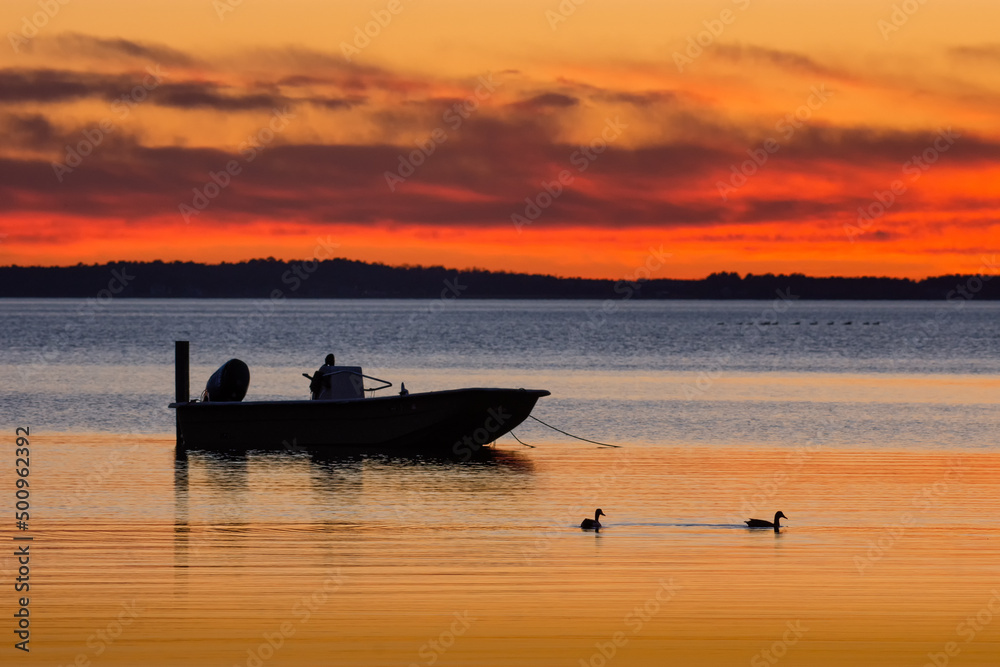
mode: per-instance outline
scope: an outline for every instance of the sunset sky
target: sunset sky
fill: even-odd
[[[0,6],[0,128],[0,264],[62,265],[123,260],[235,261],[270,256],[285,259],[338,256],[368,261],[619,278],[656,264],[653,277],[696,278],[719,271],[920,277],[977,270],[1000,246],[1000,4],[992,0],[669,0],[510,0],[478,3],[453,0],[6,0]]]

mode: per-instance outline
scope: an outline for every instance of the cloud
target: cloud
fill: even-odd
[[[114,99],[134,87],[146,73],[13,69],[0,70],[3,103],[41,106],[0,115],[8,150],[0,149],[0,210],[10,215],[39,213],[142,222],[180,216],[178,209],[234,159],[242,168],[197,220],[238,224],[251,220],[505,228],[529,201],[566,171],[572,178],[546,210],[539,226],[709,228],[721,224],[804,226],[837,219],[870,201],[869,179],[880,188],[899,175],[901,163],[933,144],[935,131],[903,131],[877,127],[806,123],[785,141],[770,120],[762,130],[756,112],[738,112],[712,89],[682,83],[677,90],[655,89],[659,80],[638,79],[632,89],[607,75],[603,87],[583,81],[510,79],[454,129],[444,123],[442,113],[476,88],[475,78],[449,79],[352,64],[329,54],[294,48],[247,55],[245,61],[218,59],[198,77],[181,71],[150,92],[148,103],[162,109],[136,120],[135,134],[118,131],[59,183],[43,152],[80,141],[90,107],[79,105],[63,117],[43,105],[95,98]],[[230,145],[188,146],[192,135],[170,136],[157,125],[184,128],[179,111],[217,111],[217,123],[251,122],[237,113],[299,105],[319,107],[301,109],[303,122],[263,149],[252,163]],[[842,76],[804,55],[759,47],[717,45],[718,56],[741,65],[756,63],[811,75]],[[760,145],[761,132],[773,134],[782,145],[746,186],[724,203],[715,185]],[[962,130],[962,136],[942,160],[943,169],[974,168],[1000,160],[1000,143]],[[130,70],[135,60],[162,54],[181,64],[187,56],[127,40],[80,40],[80,50],[122,57]],[[632,128],[582,167],[572,157],[601,132],[605,118],[618,116]],[[447,136],[392,193],[384,177],[424,145],[435,127],[448,127]],[[914,197],[898,203],[892,214],[927,204]],[[986,199],[978,203],[954,204],[955,210],[985,209],[993,205]],[[253,71],[249,84],[240,72]]]
[[[4,92],[3,104],[30,102],[47,104],[94,98],[110,101],[125,95],[148,76],[147,71],[130,75],[93,74],[62,70],[40,70],[6,69],[0,71],[0,87]],[[301,101],[312,103],[330,109],[342,109],[354,107],[364,102],[364,96],[334,97],[314,96],[298,99],[272,92],[249,92],[210,81],[184,81],[173,83],[161,83],[149,92],[149,102],[159,106],[190,110],[201,109],[212,109],[223,112],[256,110],[283,107]]]
[[[36,149],[48,146],[61,140],[61,136],[53,125],[44,115],[35,113],[27,114],[0,114],[0,124],[6,145],[21,148]]]
[[[535,227],[655,228],[710,228],[722,224],[759,225],[780,222],[795,229],[839,219],[871,202],[870,190],[853,181],[833,191],[813,192],[808,180],[837,182],[826,174],[854,166],[864,147],[842,148],[832,168],[833,152],[813,158],[809,153],[777,154],[735,199],[723,203],[715,191],[716,175],[729,166],[734,156],[698,145],[627,148],[612,145],[582,171],[569,158],[580,147],[550,142],[537,126],[488,119],[449,139],[391,194],[383,174],[396,168],[405,148],[389,145],[284,144],[268,146],[250,163],[238,152],[204,148],[144,147],[134,141],[127,150],[95,153],[57,186],[50,163],[43,160],[0,158],[0,211],[8,213],[43,213],[59,215],[71,210],[91,219],[127,219],[134,225],[176,216],[180,224],[179,204],[192,205],[195,189],[203,192],[212,172],[219,173],[234,159],[242,168],[196,220],[201,224],[237,224],[258,220],[310,223],[357,223],[505,229],[513,213],[523,213],[526,199],[532,199],[565,170],[572,178]],[[986,199],[961,202],[939,201],[942,211],[994,210],[996,201]],[[901,198],[893,208],[892,216],[926,210],[927,203],[919,198]],[[801,181],[794,191],[774,192],[792,173]],[[891,137],[899,149],[922,144],[922,138]],[[964,157],[984,157],[987,149],[1000,155],[1000,147],[987,143]],[[47,131],[37,119],[20,119],[25,128]],[[853,138],[859,142],[872,135],[861,133]],[[899,164],[882,157],[898,173]]]
[[[342,57],[305,48],[263,49],[217,58],[209,65],[188,54],[161,44],[151,44],[122,39],[110,39],[71,33],[51,38],[38,38],[48,53],[57,56],[58,62],[79,65],[81,60],[99,60],[102,66],[91,70],[61,67],[15,68],[0,69],[0,104],[27,102],[58,103],[93,97],[111,100],[127,92],[147,75],[146,66],[163,66],[169,85],[161,86],[160,96],[163,105],[179,108],[215,108],[226,111],[260,108],[272,103],[288,103],[291,99],[281,97],[281,87],[313,89],[303,100],[333,109],[357,105],[367,99],[369,92],[392,96],[434,91],[442,83],[426,77],[406,76],[383,68],[346,62]],[[241,83],[242,73],[248,69],[262,72],[266,80],[254,85]],[[184,70],[198,68],[197,76],[207,77],[205,81]],[[110,63],[114,71],[106,71]]]
[[[307,87],[321,85],[327,85],[335,83],[334,79],[326,77],[313,76],[307,75],[293,75],[283,77],[274,83],[279,86],[298,87]]]
[[[186,109],[200,109],[207,108],[223,111],[242,111],[258,109],[271,109],[288,105],[294,100],[280,95],[263,93],[245,94],[225,94],[222,87],[217,84],[209,82],[185,82],[173,84],[161,84],[150,96],[151,101],[156,105]]]
[[[194,189],[203,188],[212,172],[219,172],[232,159],[245,168],[217,197],[203,216],[209,220],[267,219],[318,222],[386,222],[481,227],[509,226],[511,214],[523,208],[525,197],[535,196],[545,182],[557,179],[560,170],[569,170],[576,179],[546,214],[547,224],[632,225],[706,224],[720,218],[719,202],[685,203],[638,195],[620,200],[611,193],[634,189],[634,182],[653,174],[662,188],[682,190],[693,176],[708,169],[718,157],[695,147],[650,149],[635,151],[608,149],[584,176],[569,160],[578,147],[544,142],[545,134],[534,126],[491,120],[472,127],[427,159],[419,171],[393,194],[388,191],[384,173],[397,167],[401,148],[390,146],[275,145],[267,148],[249,165],[241,154],[202,148],[147,148],[134,144],[130,151],[95,153],[57,186],[50,163],[39,160],[0,159],[0,210],[57,213],[72,210],[91,218],[128,218],[136,221],[176,213],[180,203],[191,204]]]
[[[810,57],[797,53],[752,45],[732,44],[726,44],[720,43],[713,46],[710,52],[714,57],[738,63],[753,62],[762,63],[785,70],[830,78],[851,78],[846,73],[835,70],[819,63]]]
[[[76,58],[81,57],[88,57],[120,63],[123,58],[143,61],[149,64],[158,64],[164,66],[192,67],[200,64],[194,57],[165,45],[144,43],[118,38],[102,38],[76,33],[65,33],[43,42],[46,51],[53,51]]]
[[[602,96],[603,99],[612,102],[624,103],[639,107],[646,107],[657,104],[661,104],[672,103],[678,100],[678,95],[673,91],[664,91],[622,92],[610,92]]]
[[[338,98],[311,97],[304,100],[312,104],[323,107],[329,110],[333,110],[350,109],[364,104],[366,100],[364,97]]]
[[[847,165],[899,165],[933,148],[942,131],[950,129],[914,131],[905,131],[868,127],[842,127],[813,125],[798,129],[793,139],[781,148],[781,153],[800,159],[814,162],[837,161]],[[996,140],[974,134],[963,129],[955,131],[953,143],[940,153],[941,159],[951,163],[959,162],[971,166],[1000,159],[1000,144]]]
[[[560,93],[550,92],[546,92],[516,103],[515,107],[532,109],[551,108],[566,108],[575,106],[579,104],[578,98]]]
[[[406,75],[384,68],[347,61],[340,55],[297,46],[278,49],[256,49],[216,60],[213,64],[223,70],[227,69],[237,72],[251,68],[273,74],[278,84],[292,86],[327,85],[353,95],[362,95],[369,91],[392,93],[416,94],[436,89],[441,83],[428,77]]]
[[[975,60],[989,62],[1000,61],[1000,44],[986,44],[975,46],[961,46],[948,49],[947,54],[953,57],[970,60]]]
[[[602,102],[623,103],[641,107],[647,107],[655,104],[668,103],[674,103],[681,98],[676,90],[646,90],[640,91],[630,90],[626,91],[597,86],[581,81],[565,77],[557,77],[556,82],[565,89],[572,90],[576,97]]]
[[[31,102],[54,103],[90,97],[101,97],[109,99],[121,94],[134,85],[134,81],[122,75],[109,75],[62,70],[6,68],[0,70],[0,88],[3,92],[3,103]]]

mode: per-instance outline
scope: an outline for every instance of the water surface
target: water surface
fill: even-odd
[[[998,313],[993,304],[799,303],[771,314],[772,303],[624,302],[609,311],[602,302],[448,302],[315,301],[268,304],[248,301],[117,301],[99,307],[72,300],[4,300],[0,361],[5,428],[31,427],[32,653],[3,649],[3,664],[69,665],[429,665],[925,665],[996,665],[1000,651],[1000,449],[997,445]],[[520,386],[550,389],[534,414],[573,433],[624,446],[617,450],[575,441],[531,421],[516,430],[532,450],[505,436],[483,459],[467,462],[425,457],[341,457],[313,452],[192,453],[178,461],[172,435],[173,342],[191,339],[193,391],[226,359],[239,356],[250,364],[252,398],[304,398],[310,373],[328,352],[415,391],[466,386]],[[769,518],[780,508],[791,519],[781,532],[743,528],[746,517]],[[598,506],[608,515],[599,534],[577,528]],[[12,582],[14,559],[0,555],[0,579]],[[0,488],[12,489],[13,472],[0,465]]]

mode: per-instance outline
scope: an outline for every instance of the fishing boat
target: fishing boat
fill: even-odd
[[[392,383],[365,375],[360,367],[338,367],[331,374],[341,387],[341,397],[331,398],[329,391],[312,400],[243,401],[250,380],[246,364],[236,359],[226,362],[210,379],[200,400],[191,400],[189,386],[189,342],[175,342],[176,401],[168,406],[176,411],[178,450],[198,449],[217,450],[250,449],[351,449],[412,452],[442,452],[469,457],[525,421],[539,398],[551,394],[547,391],[518,388],[470,388],[414,393],[402,389],[398,395],[364,396],[366,391],[371,393],[391,387]],[[363,387],[365,378],[384,383],[371,389]]]

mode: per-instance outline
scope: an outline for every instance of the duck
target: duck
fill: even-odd
[[[749,528],[773,528],[777,531],[780,527],[779,520],[782,518],[789,519],[780,510],[775,514],[773,522],[757,519],[750,519],[745,522]]]
[[[598,517],[602,516],[606,516],[599,507],[595,512],[594,520],[587,518],[581,522],[580,527],[583,529],[598,529],[602,527]]]

